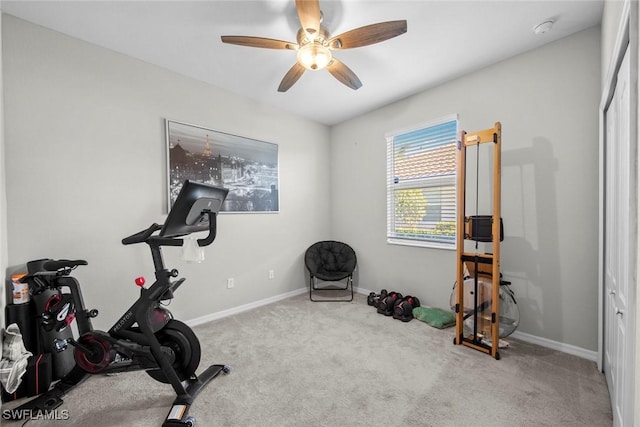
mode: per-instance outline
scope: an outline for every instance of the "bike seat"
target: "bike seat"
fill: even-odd
[[[43,268],[48,271],[57,271],[61,269],[74,268],[80,265],[88,265],[87,261],[83,260],[68,260],[63,259],[59,260],[51,260],[47,261],[43,264]]]

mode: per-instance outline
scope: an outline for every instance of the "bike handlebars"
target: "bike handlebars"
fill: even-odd
[[[205,210],[204,213],[206,213],[208,217],[209,225],[209,233],[207,237],[203,239],[198,239],[197,241],[199,246],[201,247],[210,245],[216,238],[217,230],[217,214],[208,210]]]
[[[155,231],[160,230],[162,226],[154,222],[151,226],[146,229],[122,239],[122,245],[126,245],[145,242],[150,238]]]
[[[122,244],[127,245],[146,242],[147,243],[153,243],[160,246],[182,246],[184,240],[169,237],[153,236],[156,231],[161,230],[164,226],[155,223],[146,229],[122,239]],[[210,245],[215,240],[217,232],[217,214],[209,210],[205,210],[201,213],[207,215],[209,224],[208,230],[209,234],[204,238],[197,240],[199,246],[201,247]]]

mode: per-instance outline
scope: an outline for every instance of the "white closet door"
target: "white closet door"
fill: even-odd
[[[619,71],[614,96],[606,115],[606,126],[605,219],[605,316],[604,368],[610,392],[615,426],[628,426],[633,414],[633,377],[629,375],[633,370],[633,342],[628,342],[628,335],[633,315],[629,299],[630,288],[634,282],[635,252],[636,233],[635,224],[636,212],[635,191],[635,152],[632,148],[630,129],[630,70],[628,48]]]

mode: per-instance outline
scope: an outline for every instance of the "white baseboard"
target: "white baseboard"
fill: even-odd
[[[243,305],[203,316],[185,321],[186,324],[192,327],[223,318],[246,311],[266,305],[308,292],[308,287],[304,287],[299,289]],[[354,292],[369,296],[370,291],[362,288],[354,287]]]
[[[301,288],[296,290],[257,301],[232,308],[186,321],[185,323],[191,327],[206,323],[250,310],[269,304],[283,300],[304,293],[308,292],[308,288]]]
[[[354,292],[369,296],[368,295],[372,292],[372,291],[362,288],[354,286]]]
[[[184,323],[190,326],[195,326],[243,312],[308,292],[306,287],[236,307],[189,320]],[[563,343],[540,337],[522,332],[516,331],[510,336],[516,339],[573,355],[595,362],[597,359],[597,352],[568,344]],[[369,295],[371,291],[367,289],[359,287],[354,287],[354,292],[365,295]]]
[[[598,355],[597,351],[588,350],[583,348],[559,342],[529,334],[522,332],[516,331],[510,336],[516,339],[566,353],[573,355],[595,362],[597,361]],[[354,288],[354,291],[368,296],[371,291],[363,288]]]
[[[597,361],[597,351],[588,350],[583,348],[537,336],[522,332],[516,331],[511,336],[511,337],[530,343],[538,345],[573,355],[595,362]]]

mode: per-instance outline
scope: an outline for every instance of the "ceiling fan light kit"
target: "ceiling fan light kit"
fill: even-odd
[[[324,68],[329,64],[332,59],[332,56],[330,50],[322,45],[314,42],[300,47],[298,50],[297,57],[298,61],[308,70],[319,70]]]
[[[297,61],[285,75],[278,88],[278,92],[286,92],[302,75],[307,70],[319,70],[326,68],[332,76],[345,85],[355,90],[363,86],[354,72],[343,63],[334,57],[331,51],[361,47],[381,42],[405,33],[407,29],[407,21],[403,20],[383,22],[369,25],[351,30],[331,38],[327,29],[320,25],[323,17],[319,4],[319,0],[296,0],[296,7],[301,26],[297,34],[297,43],[254,36],[221,36],[222,43],[252,47],[291,50],[297,50]]]
[[[327,67],[332,59],[332,55],[329,49],[327,40],[328,32],[324,27],[320,26],[318,31],[310,34],[302,28],[297,32],[298,49],[297,58],[299,63],[308,70],[319,70]]]

